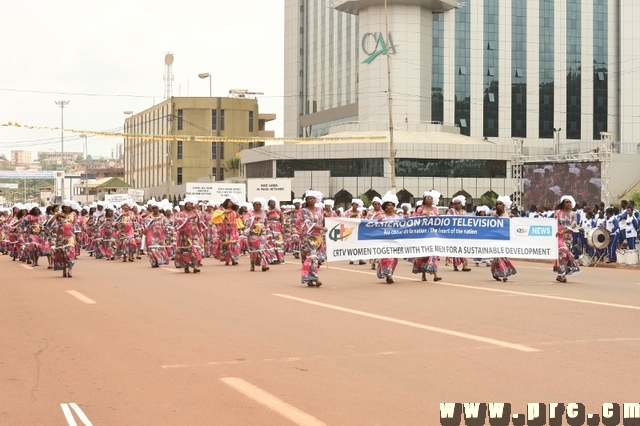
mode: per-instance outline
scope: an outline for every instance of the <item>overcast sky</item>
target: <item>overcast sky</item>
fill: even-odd
[[[140,111],[164,100],[164,57],[167,52],[173,52],[173,96],[209,96],[209,82],[198,78],[198,73],[212,73],[213,96],[228,96],[229,89],[244,89],[265,93],[259,100],[260,112],[277,114],[277,121],[269,123],[267,128],[282,137],[284,0],[183,0],[176,2],[157,0],[110,0],[106,2],[79,0],[22,0],[5,3],[0,21],[0,33],[3,44],[0,66],[0,125],[11,121],[26,125],[60,127],[61,111],[54,101],[63,99],[71,101],[64,110],[64,127],[90,131],[122,131],[126,110]],[[9,156],[11,150],[20,149],[36,151],[61,151],[60,132],[0,127],[0,153]],[[92,156],[110,156],[112,149],[123,139],[89,136],[87,149]],[[71,134],[65,134],[64,152],[83,151],[84,141]]]

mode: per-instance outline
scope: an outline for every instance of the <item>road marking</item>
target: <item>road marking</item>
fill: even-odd
[[[76,291],[72,290],[67,290],[66,292],[74,297],[75,297],[81,301],[88,304],[95,304],[97,303],[93,300]]]
[[[496,289],[492,288],[471,286],[467,285],[450,283],[429,281],[429,285],[436,285],[462,288],[485,291],[518,295],[541,298],[588,304],[611,307],[636,310],[640,310],[640,306],[601,302],[583,299],[570,298],[566,297],[541,294],[536,294],[510,290]],[[331,268],[336,270],[360,273],[370,275],[376,275],[365,271],[354,271],[349,269],[339,268]],[[394,274],[394,278],[410,281],[420,281],[422,280],[409,277],[395,276]]]
[[[67,404],[62,402],[61,407],[66,420],[69,426],[77,426],[77,424],[69,407],[70,407],[74,410],[76,414],[85,426],[92,426],[92,423],[76,403],[71,403]]]
[[[539,352],[538,349],[533,348],[522,345],[499,340],[446,329],[403,320],[399,319],[346,308],[305,299],[282,294],[272,294],[275,296],[336,310],[344,312],[381,320],[434,332],[495,345],[501,347],[527,352]]]
[[[23,264],[21,262],[20,266],[26,269],[33,269],[31,265]]]
[[[227,377],[220,380],[246,396],[260,403],[269,408],[300,426],[326,426],[325,423],[270,394],[246,381],[239,378]]]

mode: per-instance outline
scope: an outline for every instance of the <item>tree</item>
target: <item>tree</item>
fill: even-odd
[[[236,157],[237,158],[232,158],[225,161],[225,163],[224,167],[225,171],[231,172],[234,176],[236,176],[236,172],[240,170],[241,166],[241,161],[240,159]]]

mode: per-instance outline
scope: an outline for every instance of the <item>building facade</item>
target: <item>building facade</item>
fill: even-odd
[[[31,164],[31,151],[17,150],[11,150],[11,165],[20,165],[22,166]]]
[[[553,152],[576,153],[599,147],[601,131],[613,134],[615,153],[632,154],[639,153],[640,121],[635,113],[640,105],[640,58],[634,53],[640,39],[640,5],[630,1],[586,0],[409,0],[389,2],[386,14],[382,0],[285,0],[285,137],[317,137],[348,129],[372,130],[388,128],[388,78],[390,74],[394,127],[419,130],[423,123],[438,122],[459,127],[463,135],[510,145],[513,138],[525,139],[525,154],[539,154]],[[390,59],[390,73],[387,67],[387,52]]]
[[[124,139],[124,180],[134,188],[144,189],[147,196],[184,194],[184,186],[187,182],[218,181],[241,174],[237,155],[241,149],[254,147],[252,143],[203,142],[192,140],[192,137],[228,137],[232,138],[253,137],[273,138],[275,133],[265,130],[265,124],[275,119],[275,114],[260,114],[257,100],[219,97],[173,97],[144,111],[134,114],[126,119],[124,125],[125,133],[132,134]]]

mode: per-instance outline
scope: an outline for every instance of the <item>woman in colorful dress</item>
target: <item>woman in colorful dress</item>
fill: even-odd
[[[216,213],[222,215],[223,218],[221,222],[217,224],[219,243],[216,254],[216,258],[222,262],[225,262],[225,266],[232,265],[238,265],[238,260],[240,256],[240,251],[239,236],[237,224],[238,214],[238,205],[236,196],[232,194],[234,196],[228,198],[224,201],[219,209],[223,213]]]
[[[496,257],[491,263],[491,271],[493,278],[497,281],[507,282],[509,276],[514,275],[518,272],[508,258],[504,257]],[[498,196],[495,210],[492,214],[493,217],[501,217],[508,218],[511,216],[507,212],[511,208],[512,202],[509,196]]]
[[[397,196],[392,191],[388,191],[383,197],[381,207],[384,213],[378,220],[380,221],[397,219],[399,217],[396,210],[396,206],[398,202]],[[385,279],[387,284],[391,284],[394,283],[393,276],[398,263],[398,258],[380,258],[377,270],[377,277],[381,279]]]
[[[255,267],[259,266],[263,272],[268,271],[270,261],[276,258],[275,253],[268,247],[267,240],[267,220],[265,211],[262,208],[266,201],[261,197],[253,199],[253,211],[249,212],[246,223],[250,261],[251,262],[250,271],[255,271]]]
[[[414,259],[412,271],[415,274],[422,273],[422,281],[427,281],[426,273],[434,276],[434,281],[436,282],[443,279],[437,275],[439,264],[439,256],[435,255]],[[421,206],[417,208],[413,216],[416,217],[431,217],[439,215],[437,205],[441,194],[438,191],[432,190],[430,191],[424,192]]]
[[[23,220],[22,226],[25,233],[25,250],[29,260],[33,267],[39,266],[38,261],[41,254],[43,238],[42,237],[42,228],[41,213],[39,207],[33,207],[29,212],[29,213]]]
[[[361,219],[365,218],[362,209],[364,205],[363,201],[358,198],[353,198],[351,202],[351,209],[344,212],[343,217],[348,218],[357,219]],[[359,260],[358,263],[360,265],[365,265],[367,261],[363,260]],[[356,260],[350,260],[348,264],[354,264]]]
[[[72,202],[66,199],[62,204],[62,211],[56,215],[53,227],[56,236],[55,247],[53,254],[54,270],[63,270],[63,277],[72,278],[72,270],[75,263],[76,255],[76,249],[74,233],[74,226],[77,220],[75,213],[72,212]]]
[[[134,212],[130,209],[128,202],[122,203],[122,211],[117,220],[117,232],[118,244],[116,253],[116,257],[122,257],[122,262],[134,262],[134,258],[138,252],[138,245],[135,237],[134,226],[137,222],[137,217]]]
[[[99,258],[105,258],[108,260],[114,260],[115,258],[117,247],[117,226],[114,207],[110,205],[106,205],[104,208],[104,215],[100,217],[98,223],[100,239],[100,250],[101,254]]]
[[[282,232],[283,216],[281,209],[280,209],[278,200],[274,197],[270,197],[268,201],[268,208],[266,212],[267,224],[270,235],[270,244],[276,255],[276,259],[274,263],[279,263],[284,264],[284,237]]]
[[[239,207],[238,215],[244,226],[242,231],[239,232],[239,239],[240,251],[243,256],[248,254],[249,250],[249,246],[247,232],[247,224],[250,217],[249,208],[252,204],[245,203]]]
[[[167,249],[167,229],[169,226],[169,221],[164,214],[160,213],[158,203],[154,201],[150,204],[151,212],[145,216],[144,226],[146,250],[152,268],[157,268],[161,265],[168,265],[170,260],[169,253]]]
[[[375,196],[372,201],[371,207],[366,215],[366,219],[373,220],[382,220],[385,214],[384,210],[382,208],[382,201],[379,197]],[[371,259],[370,262],[371,266],[371,270],[376,270],[378,265],[379,261],[378,259]]]
[[[301,234],[301,259],[302,263],[301,274],[301,282],[311,287],[319,287],[323,284],[319,279],[319,267],[322,261],[323,256],[321,252],[324,238],[324,234],[327,230],[324,226],[324,216],[321,208],[316,205],[322,198],[322,194],[317,191],[310,190],[305,193],[304,205],[301,209],[299,220],[299,227]]]
[[[184,273],[190,273],[192,268],[194,273],[199,273],[202,264],[204,239],[204,233],[206,230],[206,225],[203,214],[194,207],[197,203],[196,197],[185,197],[184,210],[179,212],[174,215],[175,228],[177,233],[177,250],[174,259],[175,267],[179,269],[184,268]]]
[[[466,198],[462,195],[458,195],[452,199],[452,207],[448,210],[447,215],[466,215],[467,213],[464,207],[466,202]],[[452,257],[450,259],[454,269],[452,269],[456,272],[460,270],[459,267],[463,267],[460,269],[465,272],[472,271],[467,265],[467,259],[460,257]]]
[[[212,203],[207,203],[204,214],[204,220],[206,225],[206,229],[204,233],[204,257],[207,258],[213,257],[215,253],[215,243],[217,231],[215,224],[211,222],[215,209],[215,205]]]
[[[572,210],[575,206],[575,201],[572,196],[561,196],[560,204],[556,208],[555,214],[558,224],[558,231],[556,235],[558,243],[558,259],[555,261],[553,269],[557,274],[556,280],[563,283],[567,282],[566,276],[577,275],[580,271],[579,266],[569,248],[573,238],[573,230],[577,226],[577,214]]]
[[[476,206],[475,215],[482,217],[489,216],[492,214],[492,210],[486,205]],[[488,258],[472,258],[473,261],[477,267],[482,263],[489,267],[491,266],[492,259]]]

